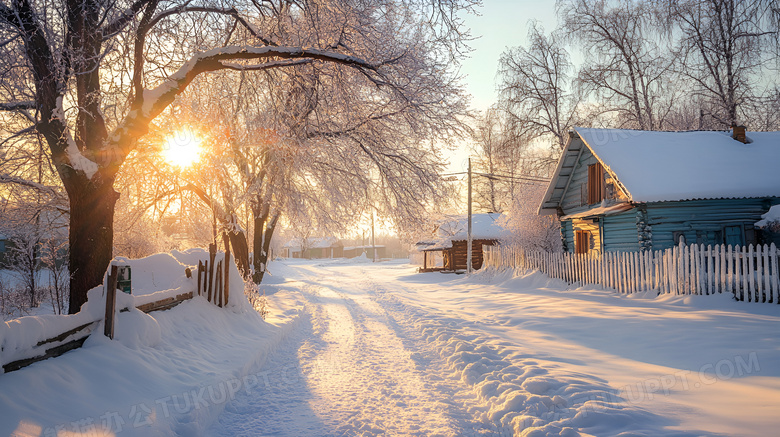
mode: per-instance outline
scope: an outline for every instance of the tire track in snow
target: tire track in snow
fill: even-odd
[[[301,323],[301,330],[295,340],[270,360],[269,375],[280,374],[279,378],[272,378],[267,390],[239,396],[226,409],[218,424],[211,430],[214,435],[363,436],[395,435],[442,436],[464,435],[460,418],[466,417],[459,404],[448,402],[448,393],[442,392],[436,377],[426,374],[420,366],[420,354],[409,350],[405,342],[389,324],[387,313],[361,290],[353,288],[343,281],[335,283],[331,273],[320,274],[308,280],[302,291],[309,301],[306,305],[307,323]]]
[[[567,371],[563,366],[538,359],[534,354],[523,351],[520,345],[500,340],[480,330],[478,323],[443,315],[403,302],[396,296],[400,290],[411,292],[398,282],[387,285],[374,283],[369,287],[376,290],[376,298],[398,324],[420,333],[421,337],[441,356],[453,377],[459,380],[479,398],[485,409],[470,409],[475,415],[475,422],[491,423],[500,435],[539,436],[629,436],[640,435],[691,436],[704,435],[699,432],[688,433],[666,428],[674,425],[669,420],[627,403],[602,379],[589,375]]]

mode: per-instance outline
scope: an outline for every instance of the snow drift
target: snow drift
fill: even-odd
[[[136,260],[117,258],[114,263],[131,265],[133,271],[133,294],[117,293],[117,308],[130,308],[118,314],[114,342],[103,336],[102,320],[82,348],[0,376],[0,435],[19,434],[48,435],[61,432],[136,435],[188,434],[213,421],[236,390],[247,388],[254,380],[246,376],[261,363],[293,323],[274,325],[264,322],[245,297],[243,282],[234,264],[231,269],[229,306],[220,308],[197,296],[169,310],[146,314],[136,309],[136,305],[195,290],[194,279],[185,277],[185,269],[208,257],[204,249],[155,255]],[[105,305],[102,286],[90,291],[88,301],[79,313],[71,316],[30,316],[7,322],[0,328],[0,340],[4,362],[19,358],[26,346],[89,321],[103,319]]]

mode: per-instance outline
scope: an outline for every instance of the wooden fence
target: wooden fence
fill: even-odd
[[[221,307],[228,304],[229,298],[229,278],[231,255],[229,241],[226,237],[225,242],[227,249],[223,260],[216,260],[217,251],[215,244],[209,244],[209,260],[203,261],[199,261],[196,272],[197,282],[197,295],[205,297],[209,301]]]
[[[156,301],[138,305],[137,309],[147,313],[157,311],[170,309],[182,302],[193,298],[195,294],[205,297],[209,301],[220,307],[228,303],[229,295],[229,274],[231,262],[229,249],[225,254],[224,260],[217,260],[216,245],[211,245],[209,249],[209,261],[200,261],[197,270],[197,290],[179,294]],[[39,361],[50,358],[59,356],[71,350],[80,348],[98,325],[101,320],[95,320],[41,341],[34,345],[30,345],[29,350],[32,357],[5,363],[0,360],[2,368],[5,373],[17,370]],[[116,305],[117,266],[111,265],[109,271],[106,294],[106,311],[104,327],[104,335],[113,339]],[[193,272],[188,268],[184,271],[188,278],[192,277]],[[128,308],[122,308],[120,312],[128,311]]]
[[[653,290],[659,293],[706,295],[720,293],[731,293],[740,301],[779,303],[780,277],[778,270],[778,250],[774,244],[753,246],[697,245],[680,245],[665,250],[632,252],[607,252],[599,255],[539,252],[510,246],[485,246],[485,266],[536,269],[553,278],[561,279],[569,283],[594,284],[613,289],[622,293],[631,293]]]

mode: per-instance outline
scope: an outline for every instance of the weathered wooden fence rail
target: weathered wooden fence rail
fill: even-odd
[[[80,348],[93,331],[100,321],[100,319],[82,325],[59,334],[53,337],[39,342],[30,349],[34,356],[1,364],[5,373],[20,369],[36,362],[61,355],[71,350]],[[171,297],[137,306],[137,309],[146,313],[169,309],[193,297],[193,292],[188,292]],[[104,325],[104,334],[113,338],[113,323],[107,321]],[[124,313],[130,309],[124,308],[119,311]]]
[[[184,301],[192,299],[194,295],[204,296],[207,300],[221,307],[229,302],[229,272],[231,263],[230,252],[226,251],[224,259],[218,260],[216,246],[210,248],[209,261],[200,261],[196,272],[197,280],[195,291],[186,292],[159,300],[138,305],[136,308],[146,313],[170,309]],[[4,373],[17,370],[39,361],[59,356],[69,351],[80,347],[99,324],[100,319],[82,325],[41,341],[27,349],[30,353],[31,357],[5,363],[0,360]],[[114,329],[114,320],[116,300],[116,283],[117,267],[112,265],[109,271],[107,297],[107,304],[104,328],[104,334],[113,339]],[[185,272],[188,278],[194,273],[188,267]],[[122,308],[120,312],[128,311],[128,308]],[[109,291],[113,288],[114,292]]]
[[[774,245],[742,246],[708,245],[680,245],[665,250],[634,252],[607,252],[599,255],[539,252],[511,246],[485,246],[485,266],[536,269],[551,277],[574,283],[599,285],[625,293],[654,290],[660,293],[706,295],[720,293],[731,293],[741,301],[780,303],[780,275],[778,271],[778,250]]]

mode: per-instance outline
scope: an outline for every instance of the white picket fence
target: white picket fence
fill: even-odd
[[[720,245],[681,245],[664,250],[637,252],[609,252],[599,255],[539,252],[510,246],[484,246],[485,266],[536,269],[553,278],[561,279],[570,283],[595,284],[626,293],[654,290],[659,293],[684,294],[699,294],[732,293],[737,299],[746,301],[779,303],[780,277],[778,273],[778,249],[773,245],[736,247]]]

